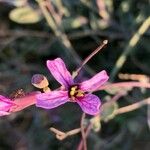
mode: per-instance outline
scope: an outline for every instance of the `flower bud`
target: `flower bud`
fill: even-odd
[[[42,89],[48,87],[49,83],[47,79],[44,75],[40,74],[37,74],[33,75],[33,76],[31,80],[32,85],[36,87],[37,88]]]

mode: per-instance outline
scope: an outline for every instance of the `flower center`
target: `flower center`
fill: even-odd
[[[71,100],[75,101],[76,98],[83,97],[85,94],[82,90],[81,91],[77,85],[75,85],[71,87],[69,91],[69,96],[71,99]]]

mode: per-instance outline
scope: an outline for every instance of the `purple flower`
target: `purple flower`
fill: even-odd
[[[80,106],[82,110],[86,113],[91,115],[95,115],[99,113],[101,103],[99,98],[97,96],[90,93],[88,93],[96,90],[103,84],[107,81],[109,77],[108,76],[106,72],[104,70],[100,72],[90,79],[85,81],[81,83],[75,83],[70,73],[67,69],[62,59],[58,58],[52,61],[50,60],[47,61],[47,66],[51,73],[58,82],[63,86],[64,86],[64,89],[52,91],[47,93],[38,94],[37,97],[37,101],[36,105],[37,107],[41,107],[47,109],[49,109],[54,108],[63,104],[67,102],[77,102]]]

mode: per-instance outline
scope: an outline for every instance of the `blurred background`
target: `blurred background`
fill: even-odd
[[[150,58],[149,39],[150,35],[149,0],[143,0],[139,1],[135,0],[0,0],[0,94],[9,96],[20,88],[26,93],[37,90],[31,84],[31,79],[33,75],[38,73],[43,74],[49,79],[51,88],[55,90],[59,85],[51,75],[46,67],[46,60],[61,57],[65,62],[69,70],[73,72],[76,68],[80,66],[82,61],[106,39],[108,40],[108,45],[102,51],[92,58],[80,73],[77,80],[85,80],[101,70],[105,69],[110,76],[110,82],[125,81],[124,75],[118,77],[119,73],[126,74],[140,74],[147,77],[150,75]],[[80,119],[82,112],[77,105],[70,103],[52,110],[45,110],[32,106],[22,111],[9,116],[0,118],[0,150],[76,150],[82,135],[78,134],[61,141],[57,140],[54,135],[48,129],[51,127],[55,127],[63,131],[67,131],[76,128],[80,127]],[[107,122],[102,122],[100,132],[96,133],[92,130],[87,140],[89,150],[149,150],[150,146],[150,131],[147,122],[147,107],[145,106],[136,111],[117,116],[113,119]],[[150,95],[148,90],[135,88],[134,90],[128,92],[126,96],[118,101],[119,107],[128,105],[143,99]],[[104,103],[110,93],[102,91],[97,93],[101,98]]]

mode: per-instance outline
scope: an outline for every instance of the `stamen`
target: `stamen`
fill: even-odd
[[[73,96],[75,95],[75,91],[70,91],[70,95]]]
[[[75,101],[76,98],[83,97],[84,96],[84,92],[77,87],[79,86],[72,86],[70,89],[69,94],[69,98],[70,96],[71,100]]]
[[[77,90],[76,98],[77,97],[83,97],[84,96],[84,92],[80,90]]]
[[[73,86],[72,88],[71,86],[71,91],[75,91],[77,88],[77,86]]]

